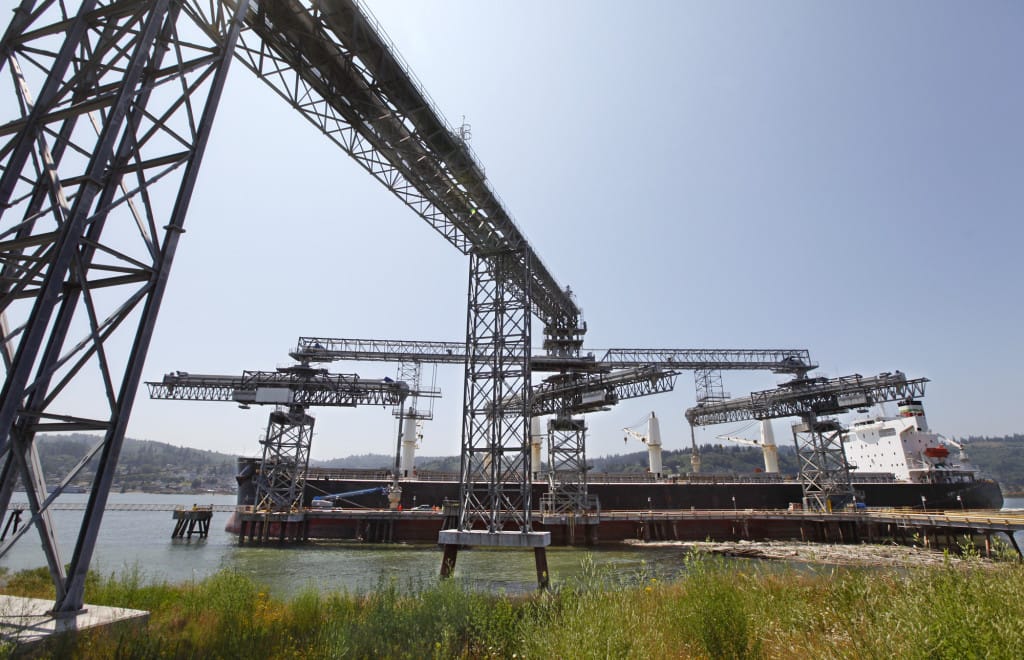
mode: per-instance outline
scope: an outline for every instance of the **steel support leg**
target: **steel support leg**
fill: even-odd
[[[794,441],[800,469],[799,476],[804,493],[803,505],[806,510],[829,511],[847,506],[855,500],[842,441],[842,428],[835,420],[819,420],[809,416],[802,423],[793,426]]]
[[[0,41],[0,65],[13,79],[14,100],[3,106],[21,112],[0,122],[17,129],[3,137],[0,183],[0,258],[0,348],[6,372],[0,404],[0,452],[7,451],[4,483],[0,488],[0,515],[7,506],[12,480],[19,477],[27,487],[33,525],[38,529],[57,592],[55,611],[66,614],[81,609],[85,580],[152,331],[232,53],[248,2],[243,0],[234,16],[222,15],[201,33],[212,39],[204,44],[194,33],[179,39],[180,0],[84,0],[72,14],[63,3],[22,3]],[[97,431],[103,434],[90,494],[66,578],[57,548],[33,438],[40,431]],[[64,391],[93,391],[99,396],[85,406]],[[156,88],[180,90],[181,97],[151,94]]]
[[[266,433],[263,439],[263,453],[256,485],[256,510],[265,512],[282,511],[286,512],[301,508],[315,419],[307,414],[304,406],[292,406],[287,410],[276,410],[270,414]]]
[[[530,532],[532,527],[529,428],[531,320],[529,292],[520,285],[531,281],[528,252],[516,251],[483,256],[475,253],[471,255],[467,327],[467,362],[465,382],[460,479],[460,531],[481,528],[497,533],[507,528]]]

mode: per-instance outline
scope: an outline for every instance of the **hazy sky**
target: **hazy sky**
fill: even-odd
[[[440,110],[456,126],[464,114],[487,177],[558,282],[575,290],[588,324],[587,347],[808,348],[827,376],[897,370],[931,379],[925,402],[932,427],[950,436],[1024,432],[1020,401],[1024,356],[1021,345],[1024,182],[1024,4],[1017,2],[559,2],[466,2],[370,2],[370,7]],[[284,365],[298,336],[463,340],[468,260],[236,63],[226,90],[144,373],[149,380],[173,370],[229,374]],[[129,436],[254,455],[269,409],[210,403],[153,402],[142,392],[135,405]],[[692,380],[684,374],[673,393],[622,404],[612,411],[588,416],[590,455],[643,448],[623,443],[621,429],[657,411],[667,450],[690,444],[682,412],[695,401]],[[318,410],[314,458],[393,451],[395,423],[388,409]],[[462,368],[442,366],[437,380],[444,393],[419,452],[431,455],[459,453]],[[776,385],[779,376],[726,374],[726,389],[736,396]],[[393,377],[393,366],[342,363],[332,370]],[[791,442],[786,424],[778,423],[778,442]],[[700,430],[705,441],[730,428]]]

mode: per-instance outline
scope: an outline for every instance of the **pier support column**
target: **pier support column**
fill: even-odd
[[[439,543],[444,549],[441,573],[442,578],[449,577],[454,569],[458,546],[477,547],[486,547],[534,549],[539,588],[546,588],[549,580],[546,558],[546,548],[551,542],[551,532],[488,532],[481,530],[464,531],[458,530],[442,530],[439,534]]]
[[[1014,536],[1014,534],[1011,530],[1007,535],[1012,545],[1017,552],[1020,558],[1024,559],[1024,553],[1021,549]]]
[[[440,576],[443,578],[449,578],[453,574],[455,567],[458,551],[458,545],[443,545],[443,555]]]
[[[546,557],[546,547],[534,547],[535,557],[535,562],[539,589],[545,590],[549,587],[550,579]]]

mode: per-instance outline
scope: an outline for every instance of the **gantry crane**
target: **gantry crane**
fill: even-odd
[[[543,354],[540,349],[531,350],[531,371],[554,373],[547,381],[535,386],[532,415],[554,415],[548,426],[548,441],[551,491],[542,504],[542,512],[587,511],[593,507],[586,489],[585,423],[571,416],[589,411],[580,397],[587,397],[590,408],[596,410],[622,399],[671,390],[675,381],[674,376],[684,371],[694,371],[698,402],[721,401],[724,397],[720,372],[727,370],[761,370],[803,377],[816,366],[805,349],[737,349],[611,348],[580,354]],[[338,338],[309,336],[300,338],[290,353],[294,359],[318,363],[347,360],[410,363],[465,364],[467,355],[465,343],[449,341]],[[695,473],[700,471],[700,454],[694,436],[691,432],[691,465]],[[606,396],[602,394],[601,383],[617,380],[620,385],[605,388]],[[648,388],[644,373],[652,375],[655,384]]]
[[[799,476],[803,489],[804,507],[823,510],[846,505],[853,501],[853,492],[842,442],[843,427],[833,418],[820,419],[821,416],[838,414],[889,401],[912,400],[923,396],[927,378],[908,379],[901,371],[865,378],[859,374],[835,378],[798,378],[774,389],[755,392],[746,397],[698,405],[687,410],[685,415],[691,427],[752,419],[763,420],[795,416],[801,418],[801,423],[792,426],[799,465]]]
[[[240,376],[199,374],[178,371],[165,375],[161,381],[146,383],[151,398],[165,400],[234,402],[245,408],[251,405],[272,405],[278,408],[270,413],[266,433],[261,441],[263,451],[256,483],[256,510],[261,511],[291,511],[301,508],[315,419],[307,412],[312,406],[351,407],[362,405],[391,405],[400,409],[412,392],[406,383],[389,379],[364,379],[355,374],[333,374],[324,369],[301,364],[270,371],[246,371]],[[400,496],[398,450],[396,450],[392,498]],[[402,442],[404,417],[399,415],[398,444]],[[435,391],[418,391],[419,396],[437,396]]]

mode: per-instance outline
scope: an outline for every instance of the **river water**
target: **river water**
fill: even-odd
[[[298,547],[237,546],[236,537],[223,531],[229,513],[215,512],[208,539],[170,539],[173,523],[170,511],[106,511],[91,568],[105,575],[137,569],[147,581],[181,582],[201,579],[221,569],[232,569],[248,575],[277,595],[287,596],[309,587],[321,590],[366,591],[394,579],[401,588],[434,582],[441,563],[441,551],[434,545],[338,543],[313,543]],[[677,547],[645,548],[614,546],[596,549],[552,547],[547,550],[550,574],[555,583],[579,574],[585,557],[624,580],[656,577],[660,579],[673,577],[683,570],[684,549]],[[480,589],[518,592],[536,588],[532,551],[478,549],[459,552],[455,576]],[[168,495],[127,493],[110,495],[110,503],[175,505],[210,504],[234,505],[235,495]],[[45,565],[37,535],[31,529],[0,562],[0,568],[15,571]],[[53,511],[63,562],[70,560],[82,511]],[[1004,509],[1024,509],[1024,499],[1006,498]],[[59,502],[86,502],[87,495],[64,494]]]

